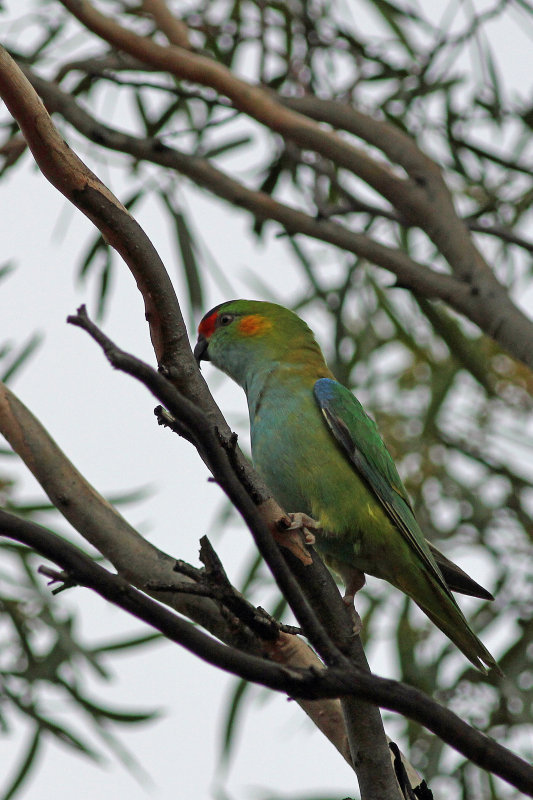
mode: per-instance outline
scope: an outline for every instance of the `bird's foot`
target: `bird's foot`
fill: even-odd
[[[365,575],[362,571],[355,567],[344,567],[342,574],[343,579],[345,582],[345,592],[343,601],[352,615],[353,623],[353,636],[359,635],[362,629],[362,622],[360,617],[355,608],[355,595],[364,585],[366,580]]]
[[[354,599],[355,599],[353,594],[345,594],[343,598],[343,602],[347,607],[352,617],[353,625],[353,636],[357,636],[361,633],[362,627],[362,621],[360,616],[356,610],[354,604]]]
[[[287,530],[301,530],[304,537],[305,544],[310,546],[314,545],[316,539],[310,529],[319,529],[319,526],[317,522],[305,513],[297,512],[295,513],[289,513],[288,515],[291,520],[291,524]]]
[[[355,595],[364,585],[366,581],[365,574],[359,569],[355,567],[350,567],[344,571],[342,576],[345,582],[345,602],[347,597],[351,598],[350,602],[353,603]]]
[[[305,514],[299,513],[293,514],[286,514],[280,518],[278,518],[272,531],[274,538],[279,545],[288,549],[306,566],[312,564],[312,557],[307,549],[306,545],[312,545],[315,540],[315,536],[309,532],[308,527],[318,527],[316,522]]]

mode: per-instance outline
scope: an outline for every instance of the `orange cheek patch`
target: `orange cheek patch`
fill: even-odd
[[[243,335],[250,336],[254,336],[268,331],[272,326],[272,322],[261,315],[256,314],[254,315],[250,315],[243,317],[239,324],[239,330]]]

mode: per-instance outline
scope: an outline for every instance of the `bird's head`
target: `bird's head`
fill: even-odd
[[[197,361],[208,360],[244,387],[251,372],[276,363],[288,363],[302,359],[302,349],[322,355],[307,324],[293,312],[277,304],[262,301],[232,300],[216,306],[204,316],[198,327],[198,339],[193,352]]]

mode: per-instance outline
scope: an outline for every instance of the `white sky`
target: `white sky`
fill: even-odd
[[[207,471],[188,444],[158,427],[152,413],[155,403],[145,390],[129,378],[111,370],[97,346],[83,332],[65,324],[66,317],[83,301],[94,311],[95,284],[75,285],[73,274],[79,262],[80,244],[93,240],[93,227],[46,182],[26,155],[23,167],[14,169],[0,188],[0,204],[3,259],[14,259],[17,269],[1,286],[0,303],[1,337],[20,343],[36,329],[47,333],[44,343],[12,386],[95,487],[107,495],[149,484],[155,488],[150,499],[121,512],[163,550],[196,564],[199,538],[208,532],[231,577],[238,582],[244,560],[251,552],[250,538],[242,526],[228,527],[222,539],[210,525],[222,499],[220,490],[207,482]],[[117,678],[110,684],[94,681],[94,698],[108,698],[110,705],[164,709],[161,721],[117,730],[119,737],[143,764],[154,783],[147,788],[136,782],[111,755],[105,770],[50,743],[42,754],[40,765],[20,796],[27,800],[48,800],[66,797],[127,797],[131,800],[210,797],[215,780],[221,712],[233,680],[177,647],[167,643],[108,660]],[[242,800],[277,792],[288,795],[331,793],[356,795],[355,778],[336,752],[285,697],[271,695],[267,701],[248,708],[225,787],[231,800]],[[257,245],[249,236],[250,218],[189,187],[186,195],[194,220],[201,220],[208,243],[239,295],[251,296],[252,290],[245,280],[250,268],[289,302],[298,287],[298,276],[285,268],[287,250],[270,225],[264,244]],[[119,345],[154,364],[141,300],[129,271],[117,265],[113,295],[103,328]],[[92,643],[142,629],[139,623],[80,588],[59,595],[57,603],[81,610],[79,622],[84,640]],[[501,59],[512,80],[524,91],[523,74],[531,75],[531,42],[515,27],[494,31],[501,45]],[[144,206],[137,216],[174,276],[179,272],[167,225],[151,206]],[[244,396],[207,367],[205,373],[223,409],[245,418]],[[0,787],[7,783],[8,769],[24,737],[24,725],[12,737],[0,739]],[[27,500],[40,497],[40,490],[25,470],[19,469],[21,481],[17,496]],[[207,308],[226,298],[212,283]],[[379,659],[372,664],[379,673],[394,674],[394,667]],[[14,0],[5,4],[14,17],[19,6]],[[420,5],[440,10],[442,4],[433,0]],[[115,174],[110,187],[123,197]],[[105,168],[99,174],[105,182],[110,175]]]

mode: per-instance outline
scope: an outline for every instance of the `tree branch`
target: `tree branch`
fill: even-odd
[[[143,11],[151,15],[154,19],[158,27],[165,35],[170,43],[185,49],[192,49],[189,39],[187,26],[181,20],[171,13],[166,4],[163,0],[143,0],[142,5]]]
[[[120,574],[134,585],[198,623],[216,637],[230,645],[235,644],[234,632],[228,625],[211,599],[148,589],[147,584],[152,581],[162,585],[176,582],[175,559],[156,548],[139,535],[124,519],[80,474],[34,416],[7,387],[0,385],[0,431],[37,479],[52,502],[75,529],[110,561]],[[347,753],[345,742],[346,736],[340,708],[332,708],[339,703],[331,700],[323,708],[322,701],[302,702],[305,711],[345,757]],[[295,666],[322,668],[323,664],[304,642],[295,643],[296,637],[290,636],[291,646],[287,646],[286,637],[280,637],[275,643],[262,643],[262,649],[278,662],[291,666],[291,659],[295,659]],[[257,641],[251,637],[248,642],[248,652],[257,653]],[[243,635],[239,631],[239,646],[244,648]],[[351,763],[349,752],[346,759]]]
[[[407,222],[424,230],[446,259],[454,273],[469,291],[469,300],[462,310],[452,301],[450,305],[463,313],[512,354],[533,369],[533,357],[525,352],[533,343],[533,323],[511,300],[506,290],[499,282],[473,241],[469,230],[476,230],[457,215],[451,194],[444,181],[440,167],[419,149],[412,137],[389,122],[372,118],[348,104],[308,95],[302,98],[286,98],[278,96],[279,102],[318,121],[326,122],[334,127],[351,133],[382,151],[391,161],[404,169],[412,180],[403,184],[402,196],[396,201],[378,186],[373,187],[393,203]],[[517,341],[516,336],[527,336],[527,348]]]
[[[198,448],[216,480],[240,513],[250,529],[258,547],[300,624],[313,645],[328,664],[338,663],[342,658],[340,651],[332,643],[308,602],[303,596],[296,580],[281,556],[272,537],[277,522],[268,527],[262,514],[250,498],[234,465],[225,448],[221,447],[220,434],[209,423],[201,409],[185,397],[164,377],[147,364],[117,347],[88,317],[86,310],[83,305],[75,316],[70,316],[67,321],[83,329],[99,344],[111,365],[140,381],[191,433]],[[297,553],[296,560],[301,561],[301,554]],[[278,540],[283,544],[283,537]]]
[[[337,652],[299,590],[269,534],[268,523],[273,531],[277,523],[285,519],[283,512],[270,496],[267,489],[238,450],[233,446],[232,467],[220,443],[219,432],[228,443],[231,439],[228,426],[210,395],[193,360],[175,295],[163,265],[145,234],[113,196],[69,149],[58,134],[30,85],[5,51],[0,51],[0,91],[15,118],[21,120],[22,129],[38,162],[46,176],[94,222],[111,245],[123,256],[136,278],[148,309],[153,309],[151,322],[152,338],[161,366],[169,380],[155,373],[155,377],[163,380],[161,400],[175,384],[182,387],[195,402],[184,398],[192,415],[202,408],[206,411],[201,425],[209,434],[210,458],[221,468],[231,470],[236,467],[245,480],[247,489],[253,485],[256,502],[262,501],[258,510],[245,490],[238,482],[230,483],[230,496],[251,522],[258,546],[283,591],[287,596],[300,622],[320,652],[333,660]],[[390,760],[379,713],[370,709],[368,713],[375,721],[376,730],[381,732],[364,749],[375,756],[381,752],[380,776],[385,780],[390,770]],[[365,764],[357,763],[353,762],[360,774]],[[46,472],[46,461],[39,466]],[[155,299],[159,307],[154,308]]]
[[[106,599],[156,628],[171,640],[185,647],[219,668],[290,695],[309,698],[332,697],[347,693],[372,700],[383,707],[404,714],[425,726],[461,752],[473,762],[502,778],[529,796],[533,796],[533,767],[488,737],[472,728],[455,715],[413,687],[362,672],[348,662],[318,672],[314,670],[289,669],[219,644],[190,624],[131,587],[125,580],[113,575],[78,551],[74,546],[42,527],[0,510],[0,532],[30,546],[56,563],[78,583],[89,587]]]
[[[466,313],[470,303],[469,290],[455,278],[442,272],[436,272],[416,261],[400,250],[383,245],[366,235],[356,233],[335,222],[320,220],[275,200],[267,193],[250,189],[211,164],[207,159],[189,154],[163,144],[157,139],[135,137],[116,130],[98,121],[80,106],[75,98],[55,85],[37,76],[27,66],[22,66],[23,71],[45,102],[50,112],[58,112],[81,133],[95,143],[118,152],[128,153],[138,159],[150,162],[178,172],[214,194],[238,207],[248,210],[258,219],[268,219],[279,222],[291,235],[299,233],[333,245],[366,259],[393,273],[402,287],[409,287],[416,293],[431,299],[442,299]]]
[[[140,589],[144,589],[148,577],[163,584],[175,580],[174,566],[175,560],[145,540],[95,489],[78,471],[35,417],[5,385],[0,384],[0,432],[33,474],[57,509],[86,540],[108,559],[122,576]],[[213,600],[179,596],[171,597],[152,592],[154,596],[197,622],[224,641],[231,641],[230,633]]]
[[[474,284],[443,272],[438,272],[411,258],[403,251],[381,244],[367,235],[355,232],[337,222],[317,218],[273,199],[269,194],[248,188],[213,165],[206,159],[171,148],[157,139],[135,137],[111,128],[98,121],[81,107],[74,98],[56,85],[36,76],[28,67],[22,66],[23,71],[42,97],[51,112],[58,112],[82,134],[99,145],[179,172],[214,194],[238,207],[246,209],[258,219],[268,219],[279,222],[290,235],[301,234],[333,245],[367,260],[393,273],[397,279],[397,285],[429,299],[440,299],[474,322],[486,333],[529,366],[533,366],[533,348],[525,354],[521,338],[509,341],[506,334],[502,339],[502,331],[495,330],[503,308],[507,308],[506,325],[514,320],[533,345],[533,326],[510,301],[503,287],[497,284],[497,295],[491,290],[491,312]],[[492,313],[497,298],[499,306],[496,315]]]
[[[36,111],[35,99],[27,94],[27,86],[21,85],[19,74],[15,73],[16,79],[14,84],[9,84],[9,77],[14,78],[10,62],[4,60],[7,66],[5,70],[0,69],[0,86],[13,113],[20,115],[24,132],[32,142],[34,152],[39,164],[44,163],[47,176],[93,220],[116,248],[125,258],[138,280],[142,292],[149,295],[147,275],[157,284],[157,271],[166,275],[163,266],[146,247],[146,238],[140,229],[131,227],[128,215],[124,216],[124,211],[118,202],[79,161],[72,161],[70,153],[47,119],[42,116],[42,109],[39,105],[37,117],[31,118]],[[307,631],[323,650],[332,663],[345,665],[353,674],[353,679],[359,681],[359,674],[345,657],[324,638],[322,626],[317,623],[309,606],[299,598],[296,584],[291,582],[292,576],[286,571],[282,561],[277,562],[279,555],[268,537],[268,532],[259,513],[255,533],[262,532],[258,539],[268,561],[281,584],[285,584],[285,589],[298,609],[297,613],[305,619]],[[168,317],[150,319],[155,349],[161,352],[165,373],[176,383],[184,374],[176,355],[184,339],[181,318],[176,316],[177,301],[172,291],[167,303],[164,296],[159,298],[161,308],[171,311],[180,336],[176,336]],[[342,680],[333,688],[330,682],[337,672],[344,674],[337,666],[326,671],[328,680],[321,676],[320,692],[325,691],[325,696],[350,693],[368,700],[368,695],[348,687],[348,682]],[[225,452],[218,446],[217,454],[207,453],[224,469],[233,469]],[[242,501],[244,505],[249,504],[251,517],[258,512],[241,486],[243,493]],[[50,153],[46,153],[46,136],[52,131],[53,146]],[[130,248],[121,240],[132,233],[133,244]],[[182,348],[186,362],[190,355],[188,344]],[[303,690],[310,692],[310,696],[317,696],[315,686]],[[169,348],[172,358],[166,359],[167,349],[172,344],[175,349]],[[217,412],[207,403],[210,412],[216,417]],[[148,267],[139,256],[139,252],[146,257]],[[238,495],[237,487],[230,487],[231,491]],[[211,437],[215,426],[209,428]],[[172,384],[163,378],[167,387]],[[201,387],[201,383],[198,379],[195,385]],[[197,410],[197,406],[191,403],[192,409]],[[73,174],[77,181],[72,185]],[[444,732],[445,725],[440,725]],[[9,86],[6,90],[6,80]],[[364,676],[365,680],[371,676]],[[416,709],[411,713],[418,713]]]
[[[44,528],[0,509],[0,532],[4,535],[26,544],[61,567],[75,583],[91,589],[104,598],[141,620],[154,627],[171,640],[183,646],[209,663],[246,679],[260,683],[280,681],[279,688],[284,691],[282,684],[290,675],[296,686],[306,674],[301,670],[271,664],[266,660],[220,643],[200,630],[191,623],[179,617],[131,586],[129,582],[119,575],[113,575],[64,539]]]
[[[172,45],[164,46],[146,37],[141,37],[99,12],[86,0],[61,0],[62,4],[86,27],[113,46],[156,68],[169,72],[179,78],[209,86],[231,99],[235,107],[303,148],[313,150],[358,176],[390,201],[407,220],[423,229],[445,257],[455,274],[470,294],[469,317],[513,354],[533,369],[533,324],[513,303],[475,246],[466,226],[456,214],[451,196],[442,178],[439,167],[419,150],[411,138],[391,125],[373,120],[340,103],[319,100],[306,113],[330,120],[333,114],[339,119],[345,110],[343,124],[336,125],[368,139],[408,173],[410,180],[399,178],[386,164],[380,164],[330,130],[326,130],[307,116],[285,107],[272,94],[235,76],[225,66],[206,57]]]

